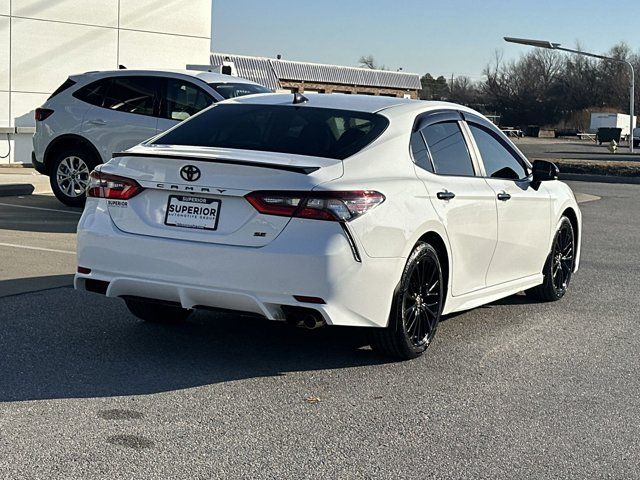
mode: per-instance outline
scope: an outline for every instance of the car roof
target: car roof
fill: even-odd
[[[300,105],[311,107],[328,108],[373,113],[384,111],[385,114],[414,112],[435,109],[453,109],[474,112],[472,110],[457,104],[446,102],[418,100],[394,97],[352,94],[335,94],[311,94],[305,95],[306,101]],[[250,95],[227,100],[221,103],[235,103],[269,105],[293,105],[293,94],[283,93]]]
[[[373,113],[392,106],[405,104],[413,100],[394,97],[333,93],[331,94],[308,94],[304,97],[308,100],[298,105],[310,107],[329,108]],[[270,105],[282,105],[293,104],[294,95],[287,93],[252,95],[228,100],[224,103],[236,103]]]
[[[118,76],[132,76],[137,75],[158,76],[165,77],[169,76],[174,77],[188,77],[197,78],[207,83],[240,83],[255,84],[255,82],[239,77],[217,73],[207,71],[167,69],[163,70],[151,69],[139,69],[135,70],[123,69],[117,70],[92,71],[70,76],[72,77],[81,77],[86,76],[95,79]]]

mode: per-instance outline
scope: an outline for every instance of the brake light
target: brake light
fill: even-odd
[[[90,181],[87,193],[88,197],[112,199],[127,200],[140,193],[144,189],[135,180],[124,177],[108,174],[97,171],[93,171],[90,175]]]
[[[49,109],[45,108],[36,108],[35,113],[35,120],[38,121],[42,121],[46,119],[54,113],[54,110]]]
[[[308,191],[304,192],[296,191],[258,191],[247,194],[245,197],[257,211],[263,214],[281,216],[333,221],[349,221],[362,215],[385,200],[384,194],[374,191]]]

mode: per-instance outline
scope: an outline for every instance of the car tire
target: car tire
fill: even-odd
[[[184,322],[191,314],[192,310],[186,309],[179,307],[156,302],[139,299],[127,298],[125,301],[127,307],[132,314],[145,322],[163,324],[174,324]]]
[[[86,189],[89,183],[89,175],[94,168],[100,163],[98,158],[86,148],[81,146],[70,146],[55,155],[51,164],[50,171],[50,183],[52,190],[55,195],[63,204],[73,207],[83,207],[86,200]]]
[[[572,224],[568,218],[564,216],[560,220],[560,225],[554,236],[551,251],[548,256],[543,269],[544,280],[542,284],[536,287],[526,290],[525,293],[531,299],[548,302],[560,300],[565,295],[569,285],[575,264],[575,234]]]
[[[437,252],[430,244],[421,242],[415,248],[411,254],[404,269],[399,286],[394,295],[389,322],[387,328],[377,328],[372,330],[370,342],[373,350],[377,353],[398,359],[407,360],[419,357],[428,347],[434,338],[444,303],[443,273]]]

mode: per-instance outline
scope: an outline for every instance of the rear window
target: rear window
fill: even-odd
[[[245,83],[209,83],[209,86],[213,88],[216,92],[226,99],[234,98],[253,94],[264,93],[270,93],[272,91],[260,85]]]
[[[340,159],[349,157],[362,149],[378,137],[388,125],[388,120],[382,115],[344,110],[284,105],[269,105],[219,104],[205,111],[156,139],[155,144],[211,147],[254,150]]]
[[[62,92],[66,90],[72,86],[76,84],[77,83],[69,78],[63,82],[48,98],[48,100],[49,100],[53,98]]]

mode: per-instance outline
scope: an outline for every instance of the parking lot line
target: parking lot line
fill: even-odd
[[[37,210],[54,212],[71,214],[80,216],[83,212],[80,212],[65,210],[47,208],[22,205],[18,205],[7,203],[0,203],[0,206],[20,208]]]
[[[21,245],[0,242],[0,246],[23,249],[40,251],[56,253],[59,253],[75,255],[76,253],[75,251],[71,251],[54,249],[40,247]]]

